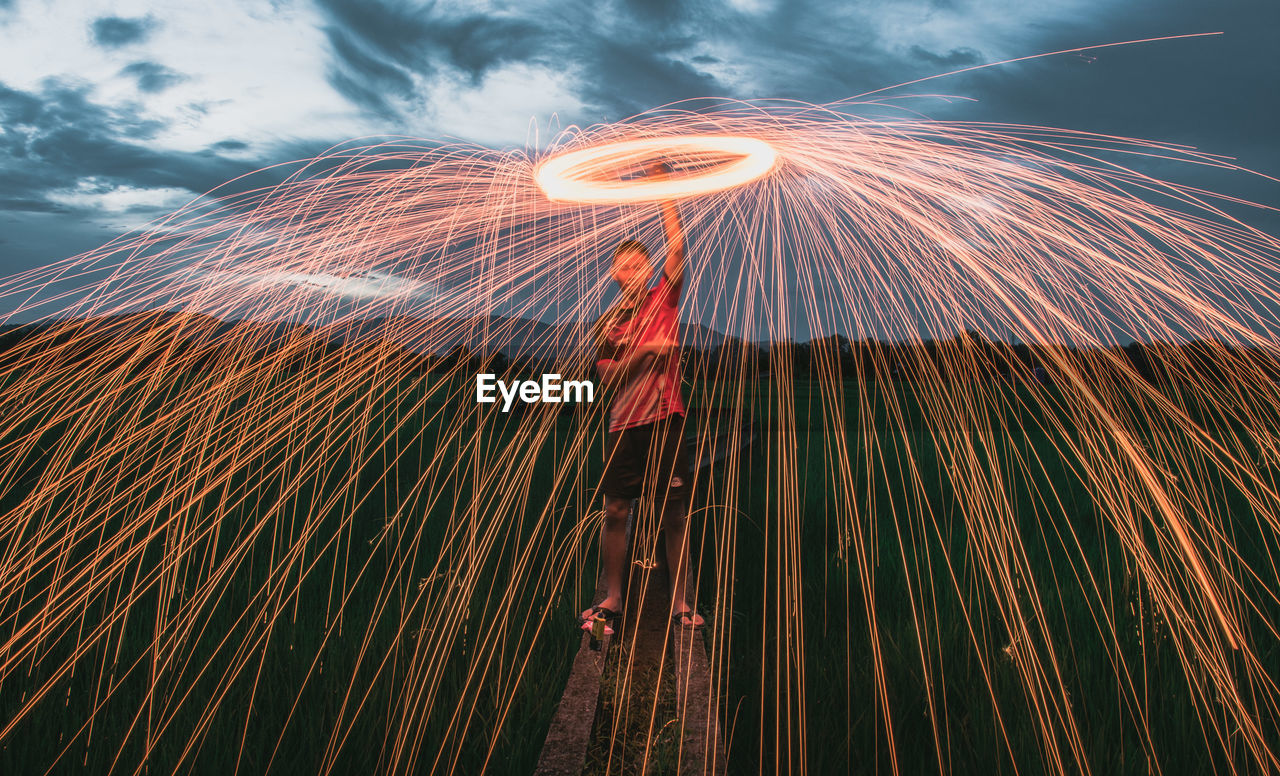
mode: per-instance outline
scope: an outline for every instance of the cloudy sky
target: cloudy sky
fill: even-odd
[[[222,0],[218,2],[99,2],[80,0],[0,0],[0,275],[39,266],[93,247],[251,169],[314,154],[349,138],[387,134],[461,138],[495,146],[526,146],[532,123],[541,127],[621,119],[660,104],[689,97],[792,98],[816,102],[831,101],[967,66],[1061,49],[1167,35],[1222,31],[1220,36],[1097,50],[992,68],[907,87],[893,94],[942,94],[965,99],[920,99],[912,107],[931,117],[1041,124],[1185,143],[1235,158],[1249,168],[1280,177],[1280,58],[1274,54],[1280,7],[1276,0],[866,0],[703,0],[462,2],[409,0]],[[1181,179],[1280,205],[1280,185],[1191,169]]]

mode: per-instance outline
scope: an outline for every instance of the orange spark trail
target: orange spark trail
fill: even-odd
[[[476,374],[593,376],[592,322],[614,298],[608,256],[623,238],[662,245],[656,199],[676,197],[687,229],[684,374],[693,449],[709,464],[695,484],[693,538],[706,543],[696,591],[708,617],[712,680],[735,767],[800,773],[832,767],[827,745],[885,772],[954,771],[993,759],[1056,773],[1111,772],[1108,745],[1154,772],[1177,770],[1189,737],[1209,768],[1240,774],[1278,769],[1280,611],[1280,239],[1248,225],[1241,200],[1159,180],[1120,162],[1154,158],[1242,171],[1224,158],[1178,146],[1042,127],[858,118],[855,106],[723,104],[698,112],[673,106],[620,123],[567,130],[539,154],[406,139],[345,146],[212,192],[168,217],[80,256],[0,281],[12,310],[0,359],[0,679],[0,742],[31,748],[42,772],[78,762],[93,772],[301,769],[318,772],[455,773],[507,766],[542,698],[554,698],[592,578],[584,550],[597,527],[604,401],[578,407],[524,404],[510,412],[475,402]],[[636,525],[637,561],[653,554],[657,522],[642,503]],[[636,173],[661,157],[674,169],[665,181]]]

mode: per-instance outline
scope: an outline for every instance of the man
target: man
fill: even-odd
[[[607,463],[601,486],[605,514],[600,543],[607,588],[607,596],[580,615],[586,624],[600,616],[610,621],[619,615],[622,607],[622,573],[627,561],[626,524],[633,500],[642,496],[652,497],[654,509],[661,512],[671,584],[671,621],[685,627],[701,627],[705,621],[688,604],[685,588],[688,562],[687,514],[690,473],[683,438],[685,409],[680,390],[678,323],[678,304],[685,272],[684,237],[677,209],[670,201],[660,204],[668,251],[661,277],[654,288],[646,288],[653,270],[646,246],[634,240],[623,241],[614,252],[612,274],[622,293],[619,301],[596,322],[597,368],[605,385],[615,389],[610,415]],[[658,162],[648,168],[649,177],[664,178],[670,173],[665,164]]]

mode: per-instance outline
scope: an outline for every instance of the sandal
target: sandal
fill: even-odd
[[[705,618],[699,623],[696,618],[701,617],[695,610],[691,609],[671,614],[671,619],[674,624],[683,628],[692,628],[696,629],[704,627],[706,624]]]
[[[593,621],[598,617],[602,618],[607,621],[612,621],[622,616],[622,612],[613,610],[600,605],[593,605],[588,611],[588,615],[585,617],[579,616],[579,622],[584,624]]]
[[[621,612],[598,605],[593,605],[589,611],[589,617],[580,617],[581,629],[591,634],[593,641],[593,648],[597,640],[604,637],[614,635],[614,629],[609,624],[621,616]]]

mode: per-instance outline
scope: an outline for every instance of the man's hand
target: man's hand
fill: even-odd
[[[656,160],[651,162],[647,165],[645,170],[647,177],[660,180],[668,178],[671,172],[670,166],[664,160]]]
[[[669,342],[652,343],[644,345],[638,348],[638,354],[645,356],[650,356],[656,359],[661,359],[670,356],[676,346],[674,342]]]

